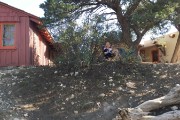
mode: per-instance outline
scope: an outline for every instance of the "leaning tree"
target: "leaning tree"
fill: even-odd
[[[115,24],[119,29],[122,33],[119,39],[120,39],[120,43],[127,45],[128,47],[137,48],[142,38],[146,33],[154,28],[165,28],[164,26],[168,24],[168,19],[172,14],[177,7],[179,7],[179,3],[178,0],[46,0],[45,2],[40,5],[40,6],[44,11],[44,17],[43,19],[46,26],[54,32],[58,31],[53,29],[65,29],[64,25],[68,23],[70,21],[72,21],[81,17],[84,16],[83,18],[88,18],[92,16],[93,14],[97,14],[104,17],[104,22],[110,21],[114,21],[112,22],[107,22],[110,24]],[[59,28],[59,26],[63,27]]]
[[[179,32],[180,34],[180,14],[179,15],[180,11],[180,7],[179,7],[175,9],[174,13],[170,18],[170,19],[172,23],[176,28]],[[180,35],[179,34],[175,48],[172,59],[171,58],[171,62],[176,63],[174,62],[179,62],[180,60],[180,54],[179,56],[180,52]]]

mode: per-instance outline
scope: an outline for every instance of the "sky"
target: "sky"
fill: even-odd
[[[39,6],[41,3],[45,3],[43,2],[47,0],[0,0],[2,2],[17,8],[32,14],[39,17],[43,17],[44,16],[44,12],[43,9],[39,8]]]

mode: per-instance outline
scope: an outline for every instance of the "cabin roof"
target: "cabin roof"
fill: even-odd
[[[13,10],[19,13],[23,14],[27,16],[29,16],[30,20],[31,21],[37,24],[37,26],[42,26],[43,24],[40,18],[34,15],[24,11],[20,9],[14,7],[2,2],[0,2],[0,5],[4,6]],[[51,35],[48,30],[44,27],[42,28],[40,28],[38,29],[43,38],[49,43],[54,43],[54,41]]]

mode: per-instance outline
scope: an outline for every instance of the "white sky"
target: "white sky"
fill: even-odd
[[[11,6],[12,6],[27,12],[39,17],[43,17],[44,13],[43,9],[39,8],[39,6],[41,3],[45,3],[43,2],[47,0],[0,0],[2,2],[10,5]]]

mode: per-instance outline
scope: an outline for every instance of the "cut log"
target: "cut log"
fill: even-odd
[[[170,90],[170,92],[166,95],[162,97],[156,99],[150,100],[147,101],[134,108],[123,109],[119,111],[119,116],[118,120],[180,120],[180,110],[169,111],[163,114],[156,116],[147,115],[150,111],[162,108],[167,106],[180,104],[180,85],[177,85],[177,86]]]
[[[178,85],[172,89],[171,90],[168,94],[162,97],[152,100],[147,101],[136,107],[137,108],[138,108],[145,112],[149,112],[149,111],[164,107],[166,106],[178,104],[180,103],[180,86]]]
[[[178,110],[173,111],[167,112],[161,115],[155,116],[143,116],[142,120],[180,120],[180,111]]]

